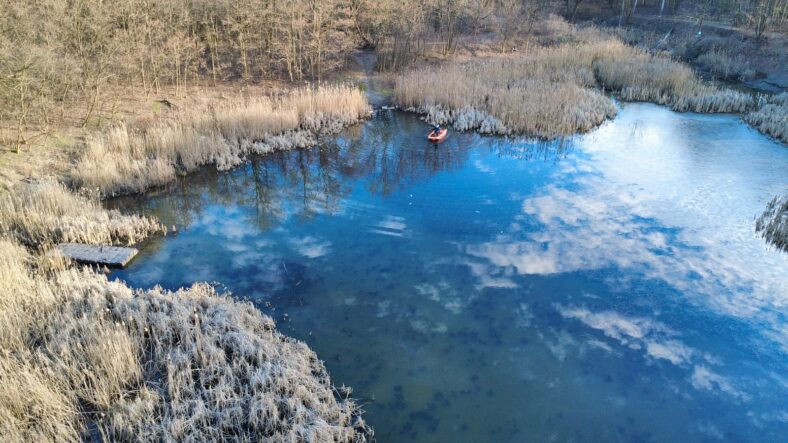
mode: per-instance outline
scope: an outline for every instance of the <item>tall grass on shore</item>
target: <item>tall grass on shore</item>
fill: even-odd
[[[0,240],[0,399],[0,434],[10,441],[44,441],[79,442],[97,434],[105,441],[275,441],[352,442],[365,441],[365,426],[353,402],[336,396],[322,362],[303,344],[275,332],[273,321],[251,305],[217,294],[211,286],[199,285],[173,293],[162,290],[134,291],[119,282],[109,282],[105,276],[85,269],[43,266],[44,262],[14,241]]]
[[[523,55],[501,56],[467,62],[453,62],[418,68],[403,75],[397,82],[394,98],[399,106],[427,115],[428,121],[453,125],[458,129],[503,134],[517,133],[550,138],[588,131],[616,114],[615,106],[600,90],[613,90],[625,100],[654,102],[668,105],[678,111],[711,112],[744,112],[755,104],[750,96],[736,91],[719,89],[698,79],[689,67],[664,55],[654,54],[628,45],[593,28],[572,32],[573,42],[531,48]]]
[[[161,289],[135,290],[90,269],[74,267],[65,260],[47,255],[47,246],[64,241],[106,244],[132,244],[165,229],[155,220],[103,209],[97,197],[75,194],[56,181],[44,179],[16,184],[12,189],[0,193],[0,382],[0,434],[10,441],[40,441],[79,442],[99,437],[104,441],[264,441],[365,442],[369,432],[352,400],[338,396],[321,361],[306,345],[277,333],[273,321],[252,305],[217,293],[213,287],[202,283],[173,293]]]
[[[788,195],[781,197],[775,197],[768,203],[766,208],[756,221],[756,231],[769,243],[784,251],[788,252]]]
[[[65,241],[104,244],[132,244],[165,230],[156,220],[103,209],[98,198],[114,193],[141,190],[209,162],[225,168],[237,163],[246,153],[285,148],[324,132],[333,132],[366,116],[369,108],[360,92],[346,88],[327,88],[316,91],[300,90],[278,98],[262,98],[191,109],[145,127],[118,126],[105,135],[90,141],[90,148],[77,163],[74,183],[99,190],[75,194],[54,179],[27,180],[0,192],[0,410],[0,434],[10,441],[48,441],[79,442],[98,437],[104,441],[257,441],[364,442],[370,433],[353,401],[338,396],[321,361],[306,345],[277,333],[272,320],[251,305],[217,293],[212,286],[201,284],[172,293],[161,289],[135,290],[96,272],[47,255],[48,246]]]
[[[38,248],[61,242],[76,242],[96,244],[134,244],[156,233],[162,233],[166,230],[160,223],[147,217],[132,215],[124,215],[115,210],[104,210],[97,198],[72,193],[61,184],[53,180],[45,179],[40,181],[19,184],[12,190],[0,193],[0,236],[14,239],[27,246]]]
[[[696,62],[699,66],[716,76],[718,78],[730,80],[748,80],[755,77],[755,72],[751,67],[745,56],[739,54],[733,55],[729,52],[719,48],[714,48],[698,56]]]
[[[788,91],[783,93],[769,97],[765,101],[759,108],[745,115],[744,118],[748,123],[764,133],[782,141],[784,143],[788,143]]]
[[[755,104],[752,97],[743,93],[727,89],[721,89],[698,79],[691,68],[687,65],[662,55],[654,55],[642,50],[624,44],[617,40],[609,40],[603,44],[607,50],[596,52],[592,63],[597,80],[601,86],[618,93],[622,99],[629,101],[647,101],[671,106],[675,110],[681,112],[723,113],[732,112],[744,112]],[[591,44],[595,46],[601,43]]]
[[[404,74],[397,82],[393,99],[402,107],[425,114],[431,122],[454,125],[458,130],[479,130],[486,133],[504,134],[521,133],[544,138],[551,138],[590,130],[617,113],[612,101],[599,92],[588,87],[595,82],[589,59],[584,63],[577,61],[569,45],[557,48],[539,48],[525,56],[492,58],[467,62],[450,62],[440,66],[417,69]]]
[[[296,147],[306,147],[315,144],[315,137],[322,133],[333,133],[368,116],[370,109],[361,90],[347,86],[326,86],[315,89],[302,88],[279,97],[239,97],[175,112],[170,117],[159,119],[145,126],[118,125],[101,135],[88,140],[85,149],[72,174],[73,183],[78,187],[99,189],[103,196],[139,192],[172,181],[179,172],[190,172],[203,165],[212,164],[222,170],[231,168],[241,163],[246,155]]]

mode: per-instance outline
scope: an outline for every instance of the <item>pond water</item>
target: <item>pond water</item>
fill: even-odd
[[[753,231],[753,222],[770,198],[788,191],[788,147],[765,138],[733,116],[681,114],[650,104],[624,104],[618,117],[592,133],[569,140],[544,143],[454,133],[436,148],[424,141],[427,125],[412,115],[388,110],[311,150],[274,153],[228,173],[202,171],[158,193],[113,203],[127,210],[152,214],[179,228],[178,234],[150,242],[129,268],[113,273],[133,286],[175,288],[200,281],[217,281],[276,319],[280,330],[305,342],[324,360],[335,384],[351,386],[380,442],[661,441],[788,441],[788,255],[769,248]]]

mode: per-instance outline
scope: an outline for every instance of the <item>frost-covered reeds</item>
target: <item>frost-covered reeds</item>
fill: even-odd
[[[780,140],[785,143],[788,143],[788,91],[783,93],[766,98],[763,104],[757,109],[743,116],[747,122],[762,132]]]
[[[97,198],[73,193],[54,180],[45,179],[40,181],[19,184],[7,192],[0,192],[0,237],[13,238],[25,245],[36,248],[46,247],[51,244],[63,242],[75,242],[97,244],[133,244],[143,240],[152,234],[164,232],[164,227],[153,219],[135,215],[124,215],[116,210],[107,210],[103,208]]]
[[[555,48],[539,48],[524,56],[492,58],[467,62],[452,62],[433,67],[417,69],[403,75],[397,82],[394,99],[401,106],[427,115],[430,121],[445,124],[453,124],[458,130],[478,130],[482,132],[499,134],[522,133],[544,138],[551,138],[589,130],[616,114],[616,108],[611,100],[592,88],[594,77],[590,58],[584,63],[577,63],[568,44]]]
[[[283,149],[303,138],[313,139],[318,132],[332,132],[367,115],[369,109],[361,92],[347,88],[325,88],[317,91],[300,90],[278,98],[262,98],[187,110],[143,128],[117,127],[91,142],[72,176],[78,185],[99,191],[74,193],[54,179],[27,180],[0,194],[0,435],[11,442],[34,441],[80,442],[99,438],[103,441],[187,441],[364,442],[369,433],[354,402],[336,392],[323,364],[306,345],[276,332],[273,321],[252,305],[216,292],[212,286],[200,284],[173,292],[160,289],[136,290],[90,269],[77,267],[48,253],[47,248],[55,243],[133,244],[165,229],[155,220],[103,208],[99,197],[119,192],[137,191],[209,162],[221,167],[235,164],[248,149]]]
[[[371,111],[364,95],[358,88],[346,86],[326,86],[317,88],[301,88],[278,97],[241,97],[206,103],[188,109],[177,111],[146,126],[119,124],[99,136],[88,139],[85,148],[72,174],[76,187],[97,188],[104,195],[140,192],[148,188],[172,181],[179,172],[190,172],[201,166],[211,164],[222,170],[231,168],[241,163],[246,155],[253,153],[265,153],[273,150],[314,145],[318,134],[335,132],[366,117]]]
[[[699,80],[688,66],[661,54],[654,54],[625,44],[615,37],[606,36],[593,29],[572,33],[574,41],[551,46],[535,47],[520,55],[495,57],[467,62],[452,62],[415,69],[402,76],[397,82],[394,99],[400,106],[426,115],[429,121],[454,125],[457,129],[503,134],[518,133],[548,138],[588,131],[616,114],[615,106],[601,91],[611,90],[619,94],[624,100],[653,102],[668,105],[678,111],[713,112],[744,112],[754,105],[753,99],[749,95],[735,91],[722,89]]]
[[[90,270],[46,265],[44,260],[11,240],[0,240],[0,401],[0,434],[9,441],[41,441],[82,442],[95,432],[105,441],[265,441],[352,442],[365,440],[365,427],[353,402],[336,396],[323,364],[306,345],[275,332],[273,321],[251,305],[217,294],[211,286],[199,285],[173,293],[159,289],[136,291]]]
[[[788,196],[778,197],[773,198],[767,205],[765,210],[756,221],[756,231],[769,243],[784,251],[788,252]]]
[[[723,89],[699,80],[689,66],[663,55],[654,55],[643,50],[626,45],[616,40],[606,42],[605,46],[613,50],[598,52],[593,61],[594,72],[597,80],[602,87],[615,91],[626,101],[645,101],[668,105],[677,111],[684,112],[690,111],[707,113],[728,112],[743,112],[753,106],[754,102],[750,95],[729,89]]]

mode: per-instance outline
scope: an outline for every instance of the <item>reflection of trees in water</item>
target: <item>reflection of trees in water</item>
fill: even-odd
[[[254,224],[262,229],[271,229],[292,214],[303,220],[313,219],[318,214],[335,214],[341,209],[343,200],[352,192],[354,181],[362,181],[369,192],[379,195],[387,195],[419,180],[427,178],[438,172],[457,168],[467,161],[469,146],[447,143],[437,146],[427,143],[423,137],[423,125],[415,119],[384,119],[351,129],[341,136],[324,141],[320,148],[276,152],[252,159],[248,165],[227,173],[219,173],[207,168],[185,177],[161,191],[159,195],[148,195],[115,200],[116,207],[141,208],[143,212],[157,217],[169,225],[186,226],[194,222],[208,205],[241,206],[254,209]]]
[[[351,192],[355,182],[361,182],[370,193],[385,196],[432,176],[439,172],[457,169],[467,162],[469,151],[482,141],[484,146],[501,156],[525,160],[560,160],[571,150],[571,143],[563,139],[536,143],[458,134],[437,146],[424,141],[424,124],[414,118],[394,118],[383,116],[366,125],[360,125],[338,137],[324,141],[320,148],[276,152],[252,159],[248,165],[230,172],[218,173],[208,167],[180,180],[158,196],[128,198],[119,205],[129,207],[142,207],[144,212],[158,217],[166,223],[181,226],[189,225],[202,214],[207,205],[241,206],[254,209],[253,223],[261,229],[271,229],[293,214],[300,220],[309,220],[320,214],[334,214],[341,210],[343,202]]]
[[[439,172],[458,168],[467,160],[468,152],[472,146],[450,139],[439,145],[433,145],[425,140],[426,126],[415,118],[387,118],[383,116],[376,124],[366,126],[360,136],[339,141],[347,143],[340,155],[341,170],[346,177],[364,178],[366,188],[370,193],[384,196],[431,176]]]
[[[182,178],[159,188],[152,189],[144,194],[123,196],[107,200],[105,204],[110,209],[117,209],[124,213],[136,213],[155,217],[168,227],[175,226],[185,226],[192,223],[196,214],[202,213],[208,201],[201,198],[207,187],[214,181],[213,177],[206,179],[205,175],[216,175],[206,173],[206,171],[196,171],[186,179]]]

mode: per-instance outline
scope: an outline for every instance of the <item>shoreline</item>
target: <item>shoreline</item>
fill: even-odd
[[[123,180],[141,178],[131,169],[95,186],[64,185],[72,174],[29,176],[0,192],[0,303],[0,317],[9,328],[0,337],[5,352],[0,356],[0,366],[12,389],[28,393],[0,404],[0,412],[9,419],[0,426],[2,433],[18,440],[78,441],[93,432],[108,440],[212,438],[266,438],[292,440],[308,434],[314,441],[364,442],[373,435],[355,402],[335,389],[321,360],[303,343],[276,332],[273,320],[255,307],[203,283],[174,291],[132,289],[120,281],[110,281],[97,270],[48,256],[46,252],[61,241],[95,244],[130,245],[167,232],[156,219],[105,209],[104,198],[126,188]],[[335,132],[368,116],[366,101],[360,102],[357,89],[332,89],[327,98],[307,92],[290,92],[296,107],[269,106],[272,124],[257,126],[258,132],[249,132],[250,126],[232,129],[262,136],[266,153],[301,135],[305,146],[315,143],[317,134]],[[97,172],[119,171],[114,162],[148,165],[156,159],[133,148],[151,140],[134,130],[121,132],[119,140],[132,141],[101,152],[107,154],[94,164]],[[171,158],[170,170],[222,165],[212,157],[202,156],[184,166],[180,152]],[[255,146],[239,137],[228,167],[239,165]],[[152,183],[145,178],[130,190],[142,196]],[[350,116],[336,103],[343,95],[350,97]],[[221,118],[215,113],[208,127],[212,132]],[[154,142],[148,152],[166,153]],[[219,386],[211,374],[225,374]],[[172,119],[158,128],[173,128]],[[194,370],[208,378],[193,379]],[[245,118],[234,113],[230,122]],[[200,138],[217,141],[207,133]],[[291,128],[278,135],[276,128]],[[175,173],[160,176],[174,180]],[[227,409],[228,401],[237,407]]]
[[[304,344],[277,332],[270,316],[203,283],[175,291],[134,289],[91,270],[47,258],[44,252],[62,240],[98,244],[135,244],[167,231],[157,220],[105,208],[108,197],[144,194],[203,167],[227,170],[243,164],[249,157],[280,150],[315,146],[320,135],[335,133],[370,116],[369,103],[378,106],[388,102],[384,75],[374,73],[377,52],[365,51],[355,53],[361,71],[348,68],[334,73],[335,77],[353,76],[367,91],[349,86],[287,87],[270,88],[265,95],[236,91],[243,82],[203,88],[203,97],[186,97],[176,105],[167,98],[135,97],[130,101],[141,108],[122,114],[130,121],[101,125],[101,114],[95,128],[58,127],[46,145],[0,155],[0,272],[0,316],[10,328],[0,336],[2,370],[27,394],[14,403],[0,404],[16,420],[1,432],[25,440],[77,440],[96,428],[102,436],[123,439],[139,437],[208,438],[217,429],[242,438],[252,434],[293,439],[304,433],[335,441],[365,441],[373,435],[353,399],[339,397],[321,360]],[[788,111],[788,94],[770,97],[763,103],[738,105],[739,96],[712,103],[703,99],[718,92],[693,83],[702,98],[697,102],[681,102],[669,77],[655,93],[651,86],[663,60],[644,55],[628,44],[621,61],[590,56],[566,78],[554,82],[562,69],[544,72],[537,59],[530,73],[520,70],[494,87],[532,75],[542,81],[519,84],[523,95],[513,98],[508,90],[493,97],[468,85],[463,63],[519,62],[513,55],[441,58],[441,68],[458,67],[458,82],[464,78],[465,93],[437,103],[417,103],[425,91],[435,91],[442,80],[414,86],[410,99],[393,98],[436,122],[455,124],[459,129],[506,135],[522,132],[551,139],[588,132],[616,115],[611,100],[603,93],[608,85],[617,98],[661,104],[682,112],[704,109],[735,109],[749,125],[786,144],[779,113]],[[546,104],[535,119],[525,116],[516,122],[507,112],[528,99]],[[205,410],[222,412],[227,398],[210,397],[217,386],[249,415],[230,410],[206,419]],[[212,379],[191,379],[196,367],[199,374],[215,371],[227,375],[227,386]],[[672,67],[686,83],[696,81],[697,68]],[[552,48],[543,47],[541,57],[553,63]],[[387,74],[399,83],[408,74]],[[627,64],[627,58],[641,58],[641,65]],[[231,334],[242,339],[240,345],[226,338]],[[414,74],[413,81],[424,81],[425,75]],[[544,34],[546,41],[564,35]],[[270,375],[271,364],[281,370]],[[540,87],[547,93],[533,95]]]

